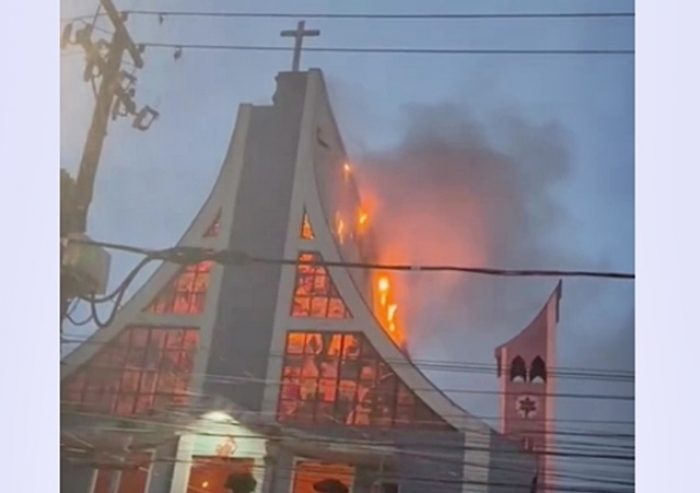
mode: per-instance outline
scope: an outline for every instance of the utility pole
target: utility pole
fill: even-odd
[[[81,46],[86,54],[85,82],[94,82],[97,77],[101,79],[97,90],[95,107],[68,210],[61,217],[62,224],[61,253],[61,323],[66,316],[70,300],[76,296],[103,293],[106,286],[109,267],[109,255],[88,245],[71,243],[70,239],[85,238],[89,208],[92,201],[95,180],[110,117],[134,115],[134,127],[146,131],[151,124],[143,125],[144,118],[151,117],[151,123],[159,114],[146,105],[138,113],[133,98],[136,90],[131,86],[136,79],[121,69],[124,52],[128,52],[136,68],[142,68],[144,64],[142,56],[143,48],[135,44],[125,26],[127,16],[118,12],[111,0],[100,0],[101,7],[113,25],[114,33],[110,41],[100,40],[93,44],[92,37],[94,26],[90,23],[75,33],[75,39],[71,41],[72,23],[64,27],[61,43],[62,47],[72,44]],[[127,88],[122,84],[127,81]]]

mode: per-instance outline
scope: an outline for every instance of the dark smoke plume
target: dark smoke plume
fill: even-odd
[[[595,258],[568,239],[576,225],[564,205],[560,189],[575,173],[569,156],[572,145],[564,129],[556,123],[535,125],[516,112],[502,112],[491,122],[476,121],[467,110],[455,104],[408,107],[401,116],[407,127],[399,144],[389,150],[365,154],[359,165],[359,181],[370,208],[384,262],[511,268],[553,269],[609,269],[606,258]],[[459,274],[405,274],[396,286],[411,351],[415,358],[494,364],[493,348],[523,329],[542,305],[558,279],[532,279],[496,278]],[[630,351],[634,326],[628,315],[632,305],[632,288],[607,281],[566,280],[564,286],[557,367],[622,368],[617,360],[599,355]],[[430,375],[441,388],[496,390],[496,375],[452,373]],[[458,394],[454,397],[477,414],[495,417],[498,408],[495,396]],[[631,370],[627,360],[622,367]]]

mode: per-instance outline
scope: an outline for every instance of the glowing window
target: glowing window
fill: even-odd
[[[331,463],[312,460],[303,460],[296,462],[293,473],[293,481],[291,493],[316,493],[319,491],[326,491],[322,488],[316,488],[318,484],[330,479],[338,481],[344,485],[351,492],[355,475],[354,467],[344,464]]]
[[[356,333],[303,332],[290,332],[287,339],[278,405],[278,421],[304,424],[333,423],[351,426],[397,427],[425,428],[446,430],[453,428],[435,413],[412,392],[388,366],[362,334]]]
[[[194,315],[203,314],[207,292],[209,285],[212,265],[211,261],[204,261],[197,264],[187,266],[178,273],[147,307],[145,311],[158,314]]]
[[[352,318],[326,268],[321,265],[308,265],[323,260],[319,253],[301,253],[298,262],[292,309],[292,316],[297,317],[328,318]]]
[[[314,234],[308,215],[305,210],[303,216],[301,232],[301,239],[311,240],[315,238]]]
[[[123,415],[146,414],[153,410],[159,410],[187,403],[189,385],[199,338],[199,330],[157,326],[153,327],[128,327],[114,340],[106,345],[85,365],[74,374],[62,388],[62,404],[72,409],[101,413]]]
[[[198,457],[196,456],[192,458],[192,463],[189,476],[187,493],[231,493],[231,489],[225,487],[227,480],[231,474],[240,473],[247,473],[254,474],[254,459],[219,457]]]
[[[220,229],[221,210],[220,208],[216,215],[214,220],[205,233],[204,237],[217,237],[219,233]]]

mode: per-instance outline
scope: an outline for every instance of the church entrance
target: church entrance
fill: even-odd
[[[219,457],[201,457],[193,456],[188,483],[187,493],[231,493],[230,489],[226,489],[226,482],[230,474],[235,473],[254,473],[254,460],[250,459]]]
[[[337,482],[342,483],[348,492],[352,492],[354,478],[355,472],[352,466],[345,464],[329,463],[312,460],[299,460],[295,462],[293,484],[291,493],[319,493],[320,490],[324,493],[335,493],[330,491],[326,492],[324,487],[333,482]],[[343,493],[339,491],[336,493]]]

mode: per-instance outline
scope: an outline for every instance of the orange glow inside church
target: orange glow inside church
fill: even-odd
[[[364,226],[367,222],[369,217],[367,213],[363,210],[360,210],[358,216],[358,222],[360,226]]]
[[[375,312],[384,329],[387,333],[399,346],[403,346],[405,341],[405,336],[399,328],[397,320],[397,316],[398,306],[395,302],[392,287],[392,282],[388,274],[380,274],[376,282],[377,288],[377,292],[375,306]]]

